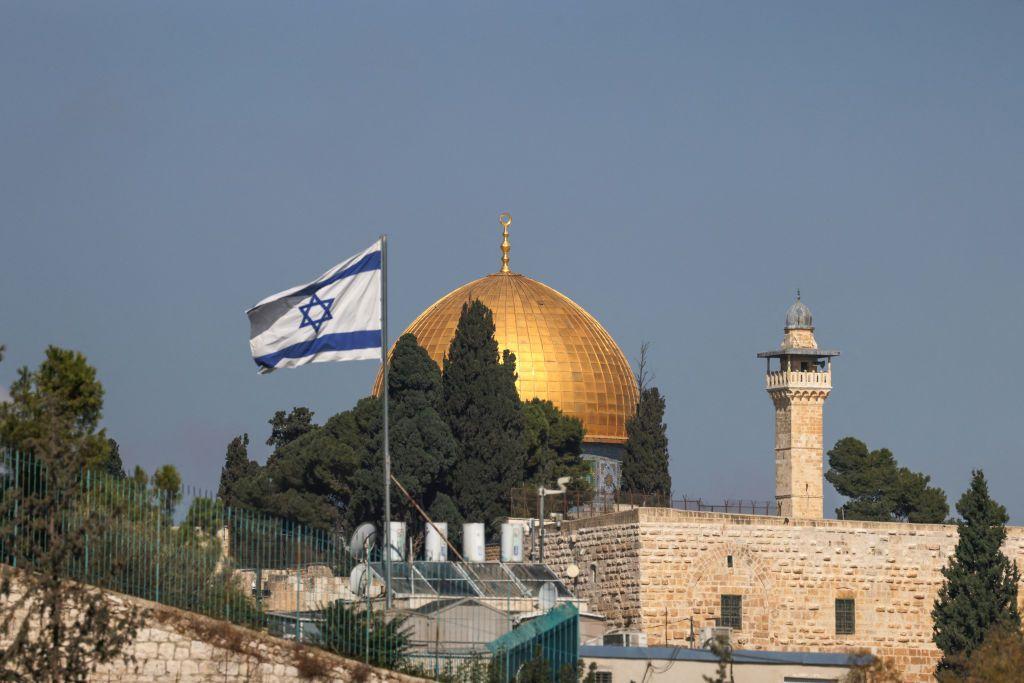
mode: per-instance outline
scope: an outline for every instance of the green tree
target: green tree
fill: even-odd
[[[238,491],[241,482],[259,474],[260,466],[253,461],[249,460],[247,450],[249,439],[248,433],[234,438],[228,445],[225,458],[225,463],[222,469],[217,496],[226,505],[233,507],[242,507],[244,502]]]
[[[340,655],[364,661],[371,665],[393,670],[399,669],[405,664],[411,648],[410,639],[405,617],[384,618],[383,614],[343,600],[332,602],[322,613],[321,632],[319,644],[323,648]]]
[[[1017,604],[1019,573],[1016,562],[1012,562],[1000,551],[1006,537],[1007,514],[1005,508],[990,497],[987,483],[981,470],[972,473],[971,486],[958,501],[956,508],[961,518],[957,523],[959,539],[953,557],[942,571],[945,581],[933,606],[933,639],[943,654],[937,671],[962,674],[967,660],[993,627],[1002,627],[1020,631],[1021,625]]]
[[[452,492],[463,516],[468,520],[488,522],[493,527],[500,517],[507,514],[512,489],[522,484],[526,454],[524,435],[525,421],[516,386],[515,355],[506,349],[499,357],[492,312],[478,299],[464,305],[448,352],[444,359],[442,384],[446,419],[459,447],[457,462],[453,466]]]
[[[456,459],[457,444],[442,414],[443,406],[441,371],[412,334],[404,334],[397,342],[391,356],[388,377],[390,421],[390,451],[393,474],[421,507],[430,509],[438,495],[450,490],[450,471]],[[381,402],[377,399],[371,404],[364,404],[360,411],[358,436],[365,444],[363,464],[356,476],[358,494],[353,503],[353,523],[383,518],[383,471]],[[401,493],[393,489],[392,497],[393,511],[399,519],[418,524],[419,516]]]
[[[325,530],[336,530],[345,526],[352,495],[355,475],[362,460],[362,441],[355,418],[356,411],[367,411],[364,405],[335,415],[322,426],[317,426],[275,450],[267,464],[239,483],[235,490],[241,503],[248,507]]]
[[[671,495],[671,477],[668,467],[669,463],[668,440],[664,421],[665,401],[656,387],[645,387],[641,391],[636,413],[626,423],[627,436],[626,451],[622,464],[622,491],[659,496],[668,499]]]
[[[119,659],[132,661],[127,649],[144,621],[140,609],[128,604],[115,604],[109,595],[81,581],[66,581],[69,569],[83,566],[89,556],[87,541],[101,537],[114,520],[86,498],[93,493],[82,484],[81,473],[105,442],[95,430],[102,394],[82,356],[50,348],[47,361],[38,373],[20,372],[13,410],[5,413],[5,437],[17,439],[17,446],[33,456],[20,462],[27,470],[7,481],[0,491],[0,544],[19,569],[6,566],[0,569],[0,634],[5,646],[0,651],[0,679],[44,682],[86,681],[99,665]],[[114,562],[106,565],[107,573],[91,572],[89,579],[102,585]]]
[[[305,407],[294,407],[289,414],[284,411],[276,411],[273,417],[268,422],[271,426],[271,433],[265,444],[276,448],[283,446],[315,428],[312,420],[314,412]]]
[[[549,401],[534,398],[523,404],[525,427],[524,435],[526,446],[525,479],[529,484],[553,487],[560,477],[573,476],[572,486],[578,491],[591,490],[589,479],[591,466],[580,458],[584,434],[582,422],[577,418],[565,414]]]
[[[890,450],[884,448],[872,451],[863,442],[851,436],[839,440],[828,453],[830,467],[825,476],[840,494],[851,499],[835,510],[837,515],[846,519],[877,521],[907,521],[917,523],[941,523],[947,518],[949,510],[945,494],[941,489],[929,486],[930,477],[899,466]]]
[[[21,451],[30,451],[33,443],[47,436],[46,429],[57,420],[66,432],[66,437],[73,441],[86,466],[102,468],[107,466],[110,446],[104,429],[98,429],[102,413],[104,389],[97,378],[95,370],[81,353],[51,346],[46,351],[44,360],[35,372],[24,366],[18,370],[18,377],[10,387],[10,400],[0,405],[0,447]]]
[[[120,454],[118,442],[112,438],[108,438],[108,454],[105,462],[99,470],[117,479],[123,479],[127,476],[124,470],[123,462]]]
[[[136,465],[133,471],[132,478],[133,483],[137,490],[141,491],[145,491],[149,482],[149,478],[142,466]]]
[[[164,464],[156,470],[152,478],[152,486],[160,508],[168,518],[171,518],[182,496],[182,478],[174,465]]]
[[[1020,630],[1010,627],[998,626],[989,629],[982,643],[974,650],[966,661],[963,672],[945,672],[937,677],[940,683],[966,682],[971,683],[1018,683],[1024,670],[1024,637]]]

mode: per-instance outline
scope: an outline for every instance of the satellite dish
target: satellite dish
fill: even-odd
[[[367,548],[375,544],[377,532],[375,526],[371,523],[367,522],[362,524],[354,531],[350,541],[349,550],[349,554],[354,558],[358,560],[364,559]]]
[[[557,590],[555,584],[551,582],[545,582],[541,587],[538,594],[538,606],[541,610],[545,611],[549,610],[555,606],[557,602]]]
[[[349,579],[349,588],[352,593],[361,597],[373,598],[378,597],[383,593],[383,587],[375,577],[374,573],[368,569],[365,564],[359,564],[352,568]]]
[[[570,563],[566,568],[565,572],[566,576],[570,579],[574,579],[578,577],[580,573],[580,570],[577,564]]]
[[[349,588],[352,593],[356,595],[363,596],[366,589],[366,575],[367,569],[365,565],[361,564],[357,564],[353,568],[350,574],[349,581]]]

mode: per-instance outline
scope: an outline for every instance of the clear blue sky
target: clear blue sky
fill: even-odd
[[[892,449],[902,464],[930,473],[955,501],[980,466],[1017,523],[1024,523],[1022,398],[1024,154],[1024,2],[751,3],[83,3],[5,2],[0,8],[0,339],[8,347],[0,384],[9,385],[19,364],[38,365],[47,343],[79,349],[96,365],[107,392],[105,423],[130,466],[175,463],[191,484],[215,488],[227,440],[248,431],[262,460],[269,416],[277,409],[308,404],[322,420],[367,394],[377,367],[370,362],[322,365],[258,376],[248,354],[246,308],[268,294],[309,280],[385,231],[391,235],[391,319],[397,333],[438,296],[499,266],[497,213],[513,212],[512,267],[568,294],[600,319],[630,357],[650,339],[657,382],[667,396],[674,490],[692,496],[767,500],[773,496],[773,415],[756,352],[778,345],[785,310],[800,286],[823,346],[841,349],[825,425],[827,443],[849,434]],[[839,502],[827,486],[826,509]]]

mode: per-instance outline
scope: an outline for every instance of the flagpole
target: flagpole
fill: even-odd
[[[392,603],[391,526],[390,487],[391,470],[389,440],[389,419],[388,360],[387,356],[388,344],[387,317],[387,234],[381,236],[381,346],[383,397],[384,510],[384,530],[385,550],[384,559],[386,608],[391,609]]]

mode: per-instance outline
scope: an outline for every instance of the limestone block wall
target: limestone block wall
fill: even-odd
[[[545,537],[545,562],[564,574],[565,566],[575,558],[581,570],[573,589],[591,610],[607,617],[609,623],[621,626],[638,625],[642,619],[641,598],[644,592],[640,569],[640,525],[635,511],[631,510],[573,522],[571,534],[558,532],[552,524],[547,527]],[[524,545],[528,550],[532,547],[531,561],[538,561],[537,544],[527,541]]]
[[[895,659],[909,681],[929,681],[940,654],[932,642],[931,608],[943,579],[940,573],[957,543],[956,526],[817,520],[691,512],[661,508],[642,508],[587,520],[563,522],[561,530],[548,525],[547,562],[559,570],[572,561],[582,568],[576,589],[613,624],[646,631],[649,644],[687,645],[691,616],[696,629],[716,623],[722,594],[742,596],[742,628],[734,633],[734,645],[741,649],[842,652],[866,649]],[[835,600],[839,597],[855,600],[855,634],[836,635]],[[1004,552],[1024,565],[1024,528],[1010,528]]]
[[[374,683],[413,683],[424,680],[390,671],[371,667],[309,646],[301,645],[225,622],[111,592],[111,600],[117,605],[133,604],[148,612],[144,625],[127,651],[135,660],[126,664],[121,658],[101,666],[88,680],[97,683],[246,683],[301,681],[308,683],[315,681]]]
[[[385,670],[378,669],[307,646],[298,646],[288,641],[195,614],[154,605],[152,614],[130,648],[136,663],[112,662],[100,668],[90,680],[99,683],[162,683],[169,680],[178,683],[250,683],[285,681],[354,681],[372,683],[402,683],[422,680]]]

